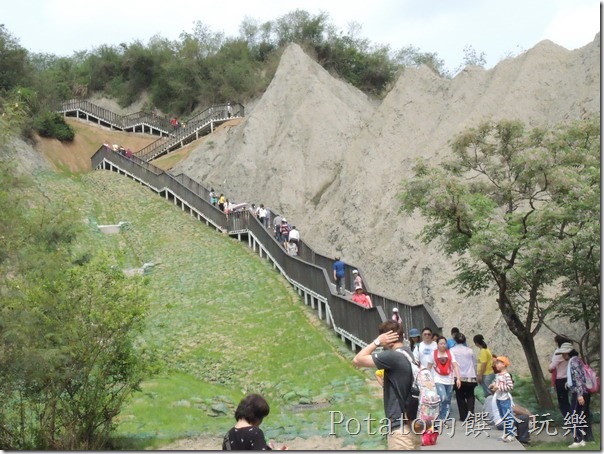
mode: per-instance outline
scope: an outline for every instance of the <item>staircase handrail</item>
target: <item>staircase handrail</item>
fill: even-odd
[[[388,315],[393,308],[397,307],[403,320],[403,329],[407,334],[410,328],[428,326],[439,330],[443,329],[441,321],[427,304],[411,305],[391,299],[375,293],[369,293],[374,303],[374,309],[365,309],[347,299],[336,296],[330,286],[333,260],[314,252],[308,245],[302,245],[300,257],[290,257],[278,243],[270,231],[263,227],[255,217],[246,213],[242,216],[232,215],[225,220],[225,214],[208,202],[209,190],[185,174],[174,176],[136,156],[128,158],[102,145],[91,158],[93,169],[99,167],[106,159],[118,168],[128,165],[129,175],[160,192],[164,186],[178,192],[180,197],[190,206],[194,206],[205,217],[224,230],[235,231],[251,231],[267,251],[272,251],[272,256],[284,263],[284,272],[291,278],[326,298],[338,313],[334,317],[340,317],[345,331],[364,342],[370,342],[375,335],[375,326],[366,326],[369,321],[375,321],[373,315],[368,318],[379,306]],[[307,274],[316,267],[321,269],[320,277],[313,270],[312,275]],[[153,186],[144,177],[152,177],[157,184]],[[354,266],[347,262],[347,267],[349,274]],[[352,282],[347,275],[347,283]]]
[[[118,114],[108,109],[99,106],[87,100],[72,99],[62,103],[59,111],[63,112],[71,110],[82,110],[115,126],[123,129],[143,123],[168,132],[171,128],[170,122],[166,117],[144,111],[140,111],[125,115]]]
[[[244,106],[239,103],[228,104],[214,105],[197,114],[184,122],[185,127],[178,127],[168,139],[162,141],[161,138],[153,142],[135,153],[135,155],[145,160],[150,160],[159,154],[189,137],[204,127],[215,121],[225,121],[231,118],[238,118],[244,115]],[[231,112],[227,109],[231,106]]]
[[[174,127],[166,117],[144,111],[140,111],[125,115],[120,115],[97,105],[89,101],[74,98],[62,103],[59,112],[66,112],[72,110],[80,110],[104,121],[122,130],[144,124],[157,129],[167,134],[167,137],[162,136],[150,144],[135,152],[135,155],[144,160],[150,160],[191,137],[199,131],[213,122],[219,121],[223,122],[231,118],[239,118],[244,116],[244,105],[233,102],[223,104],[213,105],[184,121],[185,126],[174,129]]]

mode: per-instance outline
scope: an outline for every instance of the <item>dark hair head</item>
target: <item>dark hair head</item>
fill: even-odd
[[[487,348],[487,345],[484,339],[484,336],[480,334],[478,334],[473,337],[474,344],[478,345],[483,348]]]
[[[402,329],[401,325],[397,322],[393,320],[388,320],[386,321],[381,323],[378,327],[378,332],[381,334],[391,331],[392,331],[396,332],[399,336],[399,341],[403,340],[402,339]]]
[[[559,347],[561,347],[562,344],[567,342],[572,344],[572,340],[571,340],[564,336],[560,335],[556,335],[554,338],[556,343],[558,346]]]
[[[466,342],[466,338],[464,334],[459,332],[458,332],[453,335],[453,337],[454,341],[458,344],[463,344]]]
[[[454,335],[455,333],[459,333],[460,332],[459,328],[455,327],[454,326],[451,330],[451,334]]]
[[[431,328],[429,327],[424,327],[421,332],[422,336],[425,331],[429,331],[431,335],[432,333],[433,335],[433,332]]]
[[[253,425],[259,425],[265,417],[269,414],[270,410],[268,403],[261,395],[255,394],[250,394],[243,398],[240,402],[235,412],[235,418],[238,422],[240,419],[244,419],[249,423]]]
[[[444,340],[446,344],[447,342],[447,341],[446,337],[443,336],[439,336],[436,341],[438,343],[441,341],[439,340]]]

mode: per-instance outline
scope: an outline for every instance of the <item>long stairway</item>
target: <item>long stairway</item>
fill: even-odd
[[[395,307],[402,318],[402,327],[406,334],[413,327],[429,327],[440,332],[443,324],[429,305],[411,305],[368,291],[375,307],[368,309],[353,302],[346,296],[337,295],[331,278],[334,260],[313,250],[311,246],[301,240],[299,255],[295,257],[289,255],[275,238],[273,232],[265,227],[258,219],[246,210],[227,215],[209,202],[209,190],[185,174],[173,175],[136,156],[128,158],[102,145],[91,159],[93,169],[113,171],[133,179],[180,208],[191,216],[222,232],[247,243],[249,247],[261,257],[269,261],[287,280],[294,287],[305,303],[317,311],[318,318],[325,321],[353,350],[364,347],[375,338],[377,324],[387,320]],[[345,281],[347,295],[352,289],[352,269],[358,269],[362,275],[362,268],[347,262]]]

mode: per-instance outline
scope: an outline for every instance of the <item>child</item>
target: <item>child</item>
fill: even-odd
[[[508,358],[504,356],[498,356],[493,363],[497,371],[494,381],[489,387],[494,394],[498,410],[503,419],[503,425],[504,433],[501,439],[505,442],[511,442],[514,438],[514,422],[511,405],[511,396],[510,391],[512,391],[514,386],[511,375],[507,372],[507,368],[511,365]]]

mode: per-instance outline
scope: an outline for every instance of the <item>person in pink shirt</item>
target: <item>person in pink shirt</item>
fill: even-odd
[[[362,286],[356,286],[355,291],[351,298],[353,302],[355,302],[367,308],[371,308],[373,307],[371,299],[367,294],[363,288]]]

